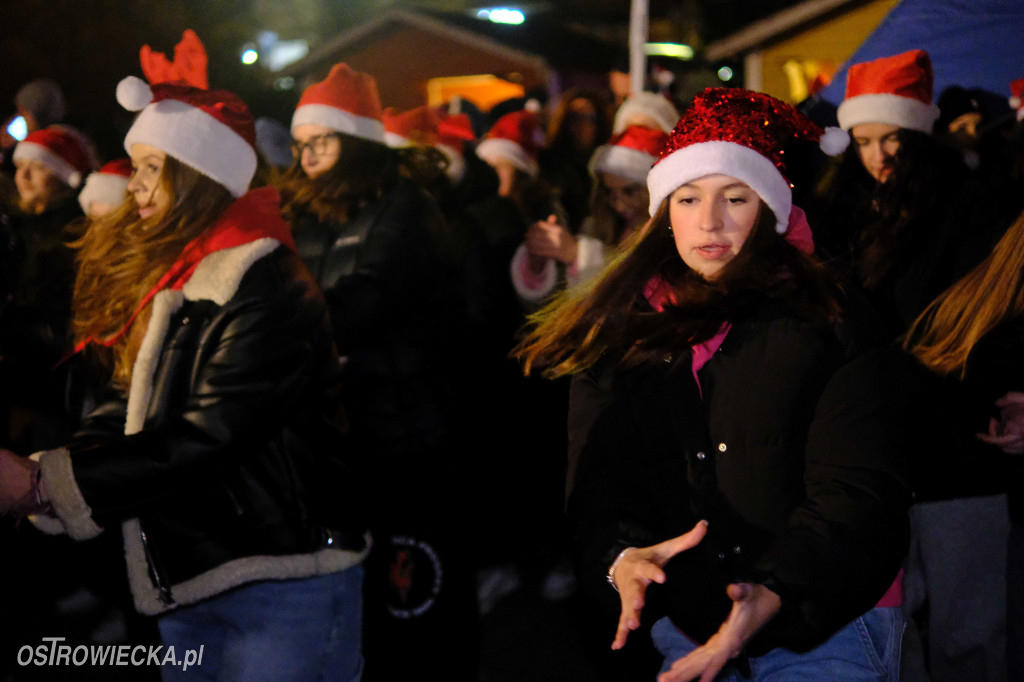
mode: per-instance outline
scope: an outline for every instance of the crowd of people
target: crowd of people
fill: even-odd
[[[5,596],[2,674],[62,621],[61,605],[81,594],[121,618],[112,639],[203,650],[202,670],[163,666],[162,679],[389,680],[404,676],[473,681],[479,668],[478,624],[502,596],[527,588],[558,601],[579,590],[596,669],[606,679],[1024,680],[1024,363],[1024,80],[1010,101],[962,84],[934,97],[931,58],[919,49],[852,66],[837,109],[810,111],[742,88],[709,88],[684,102],[667,92],[637,92],[619,101],[602,88],[571,87],[549,103],[522,96],[483,113],[464,100],[404,111],[383,107],[374,77],[342,63],[300,94],[289,126],[255,115],[235,94],[208,86],[202,43],[187,31],[174,62],[143,49],[144,80],[130,75],[117,85],[116,100],[136,115],[119,151],[104,158],[85,132],[63,122],[65,103],[56,82],[33,80],[15,98],[26,135],[4,135],[0,181],[0,488]]]

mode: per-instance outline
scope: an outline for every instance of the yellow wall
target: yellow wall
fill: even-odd
[[[799,88],[791,88],[791,76],[787,74],[786,62],[791,62],[789,69],[793,69],[794,63],[803,63],[813,73],[816,61],[822,68],[834,72],[863,42],[900,0],[875,0],[817,25],[776,44],[765,48],[761,51],[762,67],[762,91],[791,103],[797,103]]]

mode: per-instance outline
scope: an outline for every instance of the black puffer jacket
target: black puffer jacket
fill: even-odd
[[[718,630],[730,611],[725,586],[734,581],[763,583],[782,597],[782,610],[746,647],[753,656],[780,645],[800,651],[814,646],[877,603],[895,579],[907,547],[909,490],[905,480],[898,412],[900,407],[896,362],[875,352],[852,359],[829,325],[800,320],[781,304],[766,303],[750,318],[736,322],[711,360],[699,371],[700,389],[694,380],[689,349],[657,366],[643,366],[602,379],[579,377],[574,383],[570,419],[571,448],[581,453],[569,504],[582,583],[617,613],[618,598],[605,581],[605,573],[618,551],[628,546],[647,546],[683,534],[702,518],[710,523],[703,543],[669,561],[665,586],[650,586],[644,622],[666,613],[689,636],[702,642]]]
[[[67,447],[39,454],[44,483],[56,515],[37,521],[44,530],[65,531],[78,540],[91,537],[108,525],[123,521],[130,582],[138,610],[150,614],[196,601],[253,580],[300,578],[341,570],[360,561],[364,552],[361,482],[346,439],[336,393],[340,368],[327,325],[323,297],[298,258],[273,240],[264,239],[206,256],[182,291],[162,290],[153,301],[153,311],[133,373],[129,396],[100,406]]]

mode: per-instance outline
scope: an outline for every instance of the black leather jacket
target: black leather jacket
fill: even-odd
[[[134,369],[129,397],[101,404],[66,448],[41,455],[44,483],[64,530],[77,539],[88,537],[110,523],[123,522],[130,581],[138,609],[148,614],[192,602],[252,580],[307,577],[345,568],[361,560],[365,543],[359,475],[348,445],[336,392],[340,368],[327,325],[323,297],[298,258],[274,241],[235,248],[242,258],[213,264],[202,275],[199,268],[182,292],[162,291],[154,301],[146,339]],[[231,295],[231,278],[236,276],[237,290]]]

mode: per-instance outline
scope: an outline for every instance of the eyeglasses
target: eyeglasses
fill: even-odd
[[[332,139],[340,139],[340,133],[327,133],[311,137],[306,143],[302,143],[295,141],[292,143],[291,148],[294,158],[299,159],[302,155],[305,149],[309,149],[317,156],[323,156],[329,152],[329,141]]]

